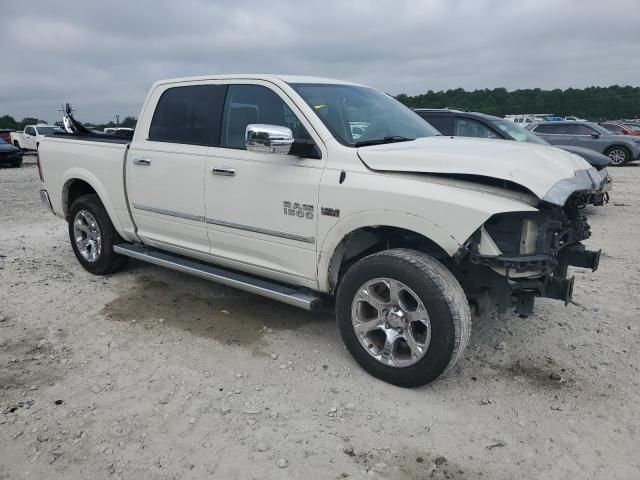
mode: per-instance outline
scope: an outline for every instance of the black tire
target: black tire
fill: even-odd
[[[622,166],[626,164],[630,161],[631,157],[631,153],[626,147],[620,146],[612,146],[606,150],[605,155],[609,157],[611,161],[611,166]]]
[[[355,264],[345,274],[339,286],[336,301],[336,315],[342,338],[347,348],[362,368],[372,375],[394,385],[405,387],[417,387],[431,382],[455,365],[461,356],[470,338],[471,326],[471,314],[466,296],[460,284],[451,272],[433,257],[419,251],[404,249],[392,249],[368,256]],[[352,303],[357,292],[366,282],[381,277],[388,278],[402,282],[417,294],[428,312],[431,325],[431,340],[425,355],[414,364],[404,367],[385,365],[372,356],[359,341],[352,324]]]
[[[18,162],[11,165],[15,168],[20,168],[22,165],[22,161]]]
[[[14,146],[20,149],[21,149],[19,142],[16,139],[13,143]]]
[[[126,263],[127,257],[117,254],[113,250],[113,246],[121,241],[110,219],[106,210],[97,195],[93,194],[89,194],[81,196],[74,201],[69,211],[68,228],[70,241],[75,255],[81,265],[89,272],[98,275],[110,274],[122,268]],[[97,224],[102,244],[101,250],[95,261],[90,261],[84,258],[80,252],[74,236],[74,220],[79,211],[87,211],[93,216]]]

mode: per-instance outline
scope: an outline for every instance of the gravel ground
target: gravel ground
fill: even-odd
[[[640,479],[639,298],[640,166],[614,169],[615,189],[610,205],[589,210],[594,235],[587,243],[593,248],[603,248],[601,267],[596,273],[576,270],[575,306],[540,300],[535,315],[525,320],[509,315],[476,319],[469,348],[456,369],[428,387],[408,391],[380,382],[360,370],[343,347],[332,316],[320,316],[133,260],[123,272],[107,277],[94,277],[79,266],[68,244],[66,224],[39,207],[37,171],[31,158],[22,169],[0,169],[0,478],[95,479],[269,478],[512,479]]]

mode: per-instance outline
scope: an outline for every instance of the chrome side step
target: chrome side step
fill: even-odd
[[[253,277],[245,274],[224,269],[205,263],[138,244],[123,243],[113,246],[114,252],[123,255],[178,271],[245,291],[283,302],[287,304],[308,310],[319,310],[322,306],[322,298],[317,294],[300,290],[278,283]]]

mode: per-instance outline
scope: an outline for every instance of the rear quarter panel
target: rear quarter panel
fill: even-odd
[[[118,233],[127,240],[135,240],[134,227],[129,215],[124,188],[123,173],[124,158],[127,146],[123,144],[116,144],[50,137],[45,137],[40,145],[39,154],[44,180],[44,186],[48,191],[55,214],[66,219],[67,211],[67,196],[69,187],[74,179],[84,180],[95,190],[106,209]]]

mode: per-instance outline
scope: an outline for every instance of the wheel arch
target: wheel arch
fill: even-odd
[[[452,257],[462,244],[452,235],[441,227],[424,218],[405,213],[388,211],[372,211],[349,215],[343,219],[327,233],[321,247],[318,264],[318,282],[320,291],[333,292],[346,268],[364,256],[390,248],[406,247],[429,253],[437,258],[448,259]]]
[[[81,195],[90,194],[96,194],[106,211],[117,232],[122,236],[122,228],[115,210],[103,185],[94,175],[81,169],[72,169],[65,174],[61,195],[62,216],[68,221],[69,212],[72,202]]]

